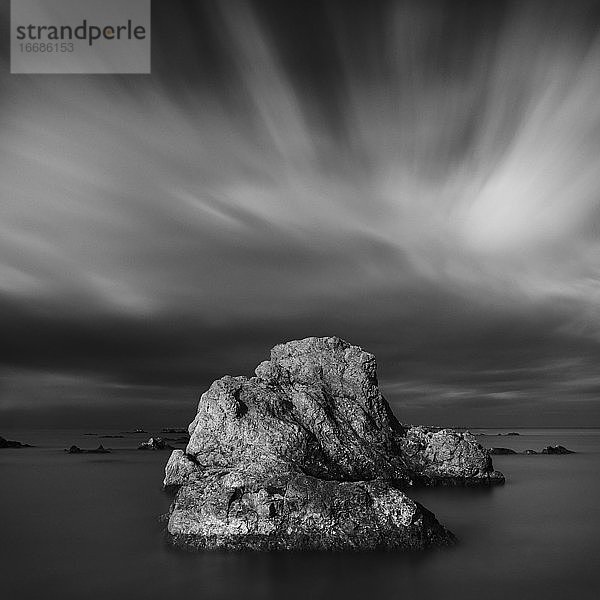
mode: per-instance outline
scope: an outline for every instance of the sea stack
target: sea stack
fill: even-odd
[[[276,345],[271,351],[270,360],[259,364],[253,378],[227,376],[215,381],[200,398],[197,414],[189,428],[191,438],[185,451],[175,449],[167,464],[164,486],[177,491],[170,510],[167,531],[172,544],[190,549],[328,549],[415,549],[452,544],[456,538],[438,522],[433,514],[405,494],[412,484],[437,485],[491,485],[505,482],[503,475],[493,470],[490,455],[471,434],[445,429],[405,426],[398,421],[378,388],[375,356],[336,337],[312,338]]]

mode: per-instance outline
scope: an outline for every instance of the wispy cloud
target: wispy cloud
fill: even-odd
[[[212,351],[221,357],[237,347],[252,348],[226,366],[245,366],[259,354],[259,346],[292,335],[336,333],[380,347],[380,362],[394,362],[400,348],[413,349],[417,362],[438,361],[437,350],[468,355],[474,370],[485,368],[468,351],[513,343],[519,336],[503,336],[500,330],[511,323],[523,326],[522,346],[574,356],[568,344],[578,343],[578,352],[596,353],[599,294],[600,87],[598,22],[591,3],[527,3],[525,7],[456,9],[452,4],[384,3],[350,9],[332,1],[292,27],[281,9],[224,2],[205,4],[186,22],[176,8],[162,20],[153,43],[158,65],[152,78],[19,77],[3,75],[0,119],[0,292],[19,351],[5,351],[5,362],[27,364],[25,346],[35,346],[42,330],[57,342],[55,357],[32,348],[30,364],[95,370],[115,380],[151,378],[162,359],[165,382],[183,374],[168,361],[175,355],[190,373],[195,367],[208,377],[219,369],[196,367]],[[92,342],[128,347],[125,363],[89,348]],[[509,390],[490,390],[490,397],[507,402]],[[494,352],[495,360],[510,362],[510,352]],[[147,340],[156,345],[148,359]]]

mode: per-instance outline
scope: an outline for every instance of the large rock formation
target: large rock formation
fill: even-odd
[[[189,427],[190,439],[185,452],[175,449],[167,464],[164,486],[179,488],[170,512],[168,531],[174,544],[195,548],[270,549],[418,548],[452,543],[454,538],[431,514],[401,491],[411,483],[485,485],[504,482],[503,476],[494,471],[488,452],[468,433],[400,425],[378,388],[375,357],[339,338],[309,338],[276,346],[271,352],[271,359],[258,365],[253,378],[227,376],[215,381],[200,400],[196,417]]]

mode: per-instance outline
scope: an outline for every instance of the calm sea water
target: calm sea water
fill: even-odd
[[[72,431],[1,431],[3,436],[37,445],[32,449],[0,450],[0,597],[8,599],[146,599],[176,597],[202,599],[290,599],[337,598],[369,600],[388,599],[462,598],[536,600],[600,598],[600,429],[520,430],[519,437],[498,437],[489,429],[481,440],[486,446],[503,446],[521,450],[559,443],[579,453],[565,456],[494,456],[495,466],[507,475],[506,486],[490,490],[443,489],[415,490],[413,494],[460,538],[458,547],[413,555],[397,553],[329,554],[251,554],[219,553],[190,554],[173,551],[165,544],[159,515],[166,512],[170,501],[160,487],[168,452],[141,452],[134,448],[149,435],[129,435],[122,439],[102,439]],[[110,455],[66,455],[61,449],[67,446],[96,447],[99,442],[116,450]]]

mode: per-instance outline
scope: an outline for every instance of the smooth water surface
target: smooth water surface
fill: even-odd
[[[600,430],[519,430],[519,436],[501,437],[489,429],[479,440],[486,446],[505,446],[519,451],[559,443],[578,452],[567,456],[494,456],[495,467],[507,475],[506,486],[489,490],[447,489],[415,489],[412,495],[436,514],[439,520],[457,535],[461,543],[455,548],[408,555],[400,553],[308,554],[186,553],[172,550],[165,544],[160,516],[168,510],[170,499],[160,488],[168,452],[137,451],[136,446],[150,435],[126,435],[121,439],[108,439],[73,431],[1,431],[2,436],[34,444],[36,448],[0,450],[0,572],[0,597],[8,599],[85,599],[187,597],[197,599],[282,599],[343,598],[351,600],[451,598],[516,599],[600,599]],[[74,443],[82,447],[93,448],[101,442],[115,451],[108,455],[67,455],[62,449]]]

